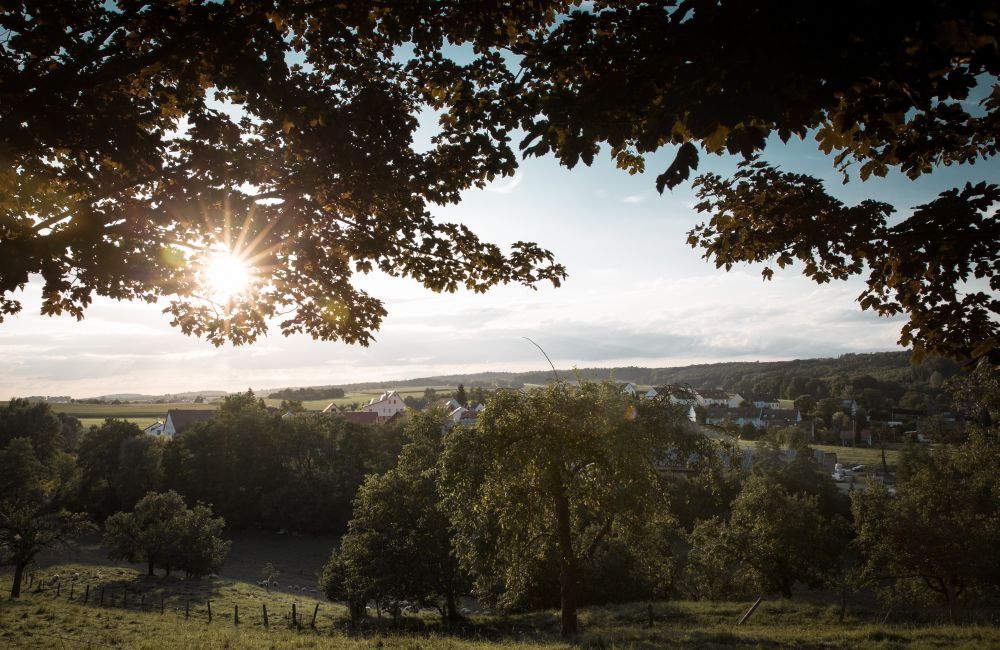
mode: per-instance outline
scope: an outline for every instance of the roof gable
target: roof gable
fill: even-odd
[[[209,410],[203,409],[199,410],[191,409],[172,409],[167,411],[167,420],[172,426],[174,431],[179,432],[183,429],[200,422],[208,421],[214,418],[217,412],[216,410]]]

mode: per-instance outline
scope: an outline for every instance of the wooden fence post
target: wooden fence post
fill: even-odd
[[[188,618],[189,616],[190,601],[188,598],[185,602],[185,618]]]
[[[310,625],[311,628],[314,629],[316,628],[316,620],[318,612],[319,607],[319,603],[317,602],[315,606]]]
[[[89,595],[90,587],[87,583],[85,591],[84,604],[87,604],[89,599]]]
[[[238,604],[234,604],[234,625],[239,625],[239,615]]]
[[[105,587],[103,586],[101,587],[100,598],[100,605],[103,606],[105,593]]]
[[[267,610],[266,603],[262,603],[263,615],[263,624],[265,628],[269,627],[268,615]]]
[[[754,612],[762,601],[763,596],[760,596],[741,617],[737,623],[737,627],[738,626],[744,623]]]
[[[212,616],[211,601],[209,600],[205,602],[207,602],[208,622],[211,623],[212,621]]]
[[[71,583],[71,587],[69,595],[69,600],[72,600],[73,598],[74,593],[75,583]]]
[[[292,623],[293,627],[297,627],[298,625],[297,620],[296,605],[294,602],[292,605]]]

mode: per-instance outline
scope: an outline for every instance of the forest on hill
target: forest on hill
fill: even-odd
[[[962,370],[956,362],[940,357],[927,357],[919,364],[912,364],[909,351],[861,354],[852,353],[830,358],[759,362],[731,362],[660,368],[633,367],[562,369],[557,371],[561,377],[600,380],[611,378],[644,386],[679,384],[694,387],[715,387],[735,391],[746,397],[752,395],[793,400],[807,394],[818,400],[829,397],[856,399],[868,409],[899,407],[919,409],[947,408],[943,384]],[[342,386],[347,392],[379,388],[401,388],[435,385],[493,388],[543,384],[551,380],[552,370],[515,373],[509,372],[489,372],[428,377],[397,381],[359,383]]]

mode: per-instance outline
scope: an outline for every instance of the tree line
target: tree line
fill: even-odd
[[[106,545],[113,558],[143,561],[167,571],[177,569],[200,576],[219,564],[226,551],[218,533],[225,527],[340,533],[351,516],[353,496],[367,475],[384,471],[393,464],[403,442],[399,426],[366,427],[317,413],[301,413],[290,419],[273,413],[250,391],[225,397],[214,420],[198,424],[168,440],[146,435],[136,424],[112,418],[82,434],[77,420],[55,415],[48,404],[14,400],[0,410],[0,562],[15,567],[15,596],[24,570],[43,548],[63,543],[104,525]]]
[[[346,395],[344,389],[339,387],[306,387],[304,388],[288,388],[270,393],[267,398],[297,401],[301,402],[306,401],[343,398]]]
[[[436,606],[446,620],[458,617],[456,598],[469,592],[497,611],[518,611],[560,607],[564,637],[577,633],[577,609],[585,604],[676,597],[711,600],[775,594],[788,598],[802,588],[873,590],[885,603],[945,603],[954,621],[961,603],[977,602],[1000,594],[1000,560],[992,550],[1000,541],[1000,449],[995,377],[981,374],[958,387],[956,398],[983,403],[993,419],[972,425],[967,441],[930,452],[911,444],[903,453],[895,486],[841,494],[803,441],[772,436],[762,441],[751,467],[744,464],[735,445],[701,435],[675,407],[661,401],[631,402],[613,383],[554,384],[525,393],[505,392],[493,397],[475,426],[445,428],[441,412],[427,411],[407,419],[405,444],[393,469],[368,477],[358,492],[347,531],[319,581],[330,599],[346,601],[355,620],[365,617],[368,603],[390,611],[404,601]]]
[[[344,532],[319,581],[329,598],[346,601],[354,619],[364,618],[369,603],[391,611],[405,601],[437,606],[444,618],[459,618],[458,599],[468,593],[499,612],[560,607],[563,633],[571,637],[578,629],[577,610],[588,604],[658,598],[730,599],[765,593],[791,597],[802,588],[872,589],[887,602],[943,602],[956,617],[962,605],[998,595],[1000,564],[993,550],[1000,541],[1000,428],[1000,382],[982,370],[954,386],[954,399],[977,407],[967,440],[930,451],[912,444],[902,453],[895,485],[841,495],[801,439],[764,438],[749,466],[731,441],[708,437],[665,400],[632,401],[612,382],[553,383],[531,391],[494,394],[475,425],[447,427],[439,408],[409,414],[400,426],[364,428],[319,413],[276,417],[251,392],[228,396],[215,419],[184,431],[168,442],[142,434],[131,424],[111,419],[84,435],[75,454],[65,451],[58,420],[43,408],[17,400],[5,407],[0,423],[32,421],[31,430],[0,429],[0,558],[20,575],[38,551],[104,525],[105,543],[112,557],[202,576],[226,557],[221,527],[264,527]]]

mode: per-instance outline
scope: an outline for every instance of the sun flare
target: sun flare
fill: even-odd
[[[202,273],[202,283],[210,298],[221,301],[228,301],[247,291],[253,282],[253,273],[249,264],[238,256],[228,251],[223,251],[214,254],[206,260]]]

